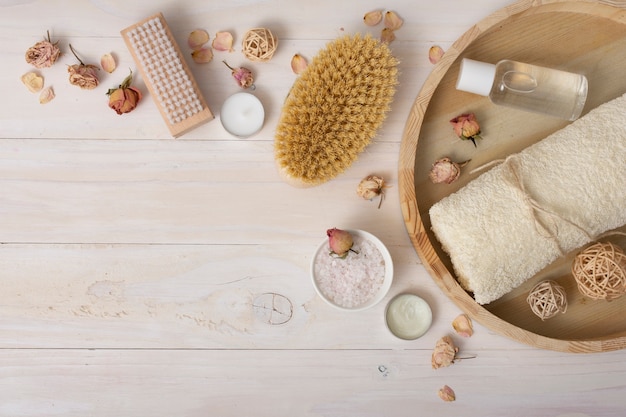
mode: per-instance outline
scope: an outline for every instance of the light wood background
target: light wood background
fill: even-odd
[[[344,1],[240,0],[236,1],[0,0],[0,416],[436,416],[518,416],[577,417],[623,416],[626,409],[626,359],[624,351],[576,355],[537,349],[515,342],[476,324],[475,335],[467,340],[454,335],[450,323],[461,311],[441,291],[423,268],[407,234],[399,204],[397,181],[398,152],[407,115],[433,65],[427,60],[430,45],[448,47],[476,22],[512,3],[508,0],[438,1]],[[321,186],[308,189],[293,188],[280,180],[273,161],[273,135],[283,100],[295,78],[289,63],[295,52],[311,59],[326,43],[344,34],[371,33],[377,37],[381,27],[365,27],[362,14],[374,9],[393,10],[406,19],[391,47],[401,62],[400,86],[386,123],[373,144],[345,174]],[[203,66],[189,63],[216,119],[180,138],[172,139],[148,93],[134,112],[120,116],[107,107],[106,91],[120,83],[134,64],[119,34],[120,30],[158,11],[163,12],[183,51],[191,29],[230,30],[236,38],[236,52],[217,52],[214,61]],[[307,273],[312,254],[330,227],[364,229],[376,235],[388,246],[394,261],[395,279],[387,299],[369,311],[351,314],[334,311],[316,296]],[[263,131],[249,139],[236,139],[225,132],[219,121],[220,104],[239,89],[221,60],[251,68],[256,76],[257,93],[268,113]],[[416,342],[398,341],[387,332],[382,319],[386,300],[403,291],[418,293],[432,305],[435,320],[429,332]],[[54,67],[39,71],[58,96],[44,106],[20,82],[21,75],[33,69],[24,62],[25,49],[44,37],[48,29],[66,53]],[[77,62],[69,52],[70,42],[85,62],[98,64],[101,54],[112,52],[119,66],[113,74],[100,73],[101,85],[88,92],[68,84],[66,67]],[[255,27],[269,27],[279,39],[279,48],[270,63],[253,63],[243,59],[239,46],[243,32]],[[451,333],[466,358],[445,369],[431,370],[430,355],[437,339]],[[385,177],[391,186],[381,207],[355,196],[358,181],[373,172]],[[455,390],[458,401],[444,404],[436,393],[445,383]],[[139,75],[134,83],[146,91]]]

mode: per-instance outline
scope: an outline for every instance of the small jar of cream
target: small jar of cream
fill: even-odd
[[[388,304],[385,313],[385,319],[388,329],[397,337],[404,340],[413,340],[418,338],[425,334],[430,327],[432,320],[432,312],[430,307],[426,301],[416,295],[407,293],[396,295]]]

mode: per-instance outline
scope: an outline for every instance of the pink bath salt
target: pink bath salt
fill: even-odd
[[[319,251],[314,262],[314,272],[317,285],[320,291],[332,302],[343,308],[356,308],[371,300],[380,291],[385,275],[385,262],[382,254],[374,243],[356,234],[352,249],[344,259],[332,254],[328,244]]]

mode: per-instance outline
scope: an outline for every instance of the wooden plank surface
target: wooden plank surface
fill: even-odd
[[[512,3],[508,0],[430,2],[318,1],[311,3],[284,0],[207,2],[158,0],[38,1],[0,0],[0,87],[0,386],[0,416],[302,416],[503,416],[594,417],[623,415],[626,369],[623,351],[577,356],[537,349],[502,336],[477,323],[472,339],[454,338],[467,358],[446,369],[431,370],[430,355],[438,338],[453,333],[451,322],[461,311],[433,281],[417,255],[405,227],[399,193],[398,162],[401,139],[413,101],[433,68],[427,50],[434,44],[447,49],[476,22]],[[394,10],[406,21],[391,46],[401,63],[400,85],[388,118],[375,141],[345,174],[319,187],[298,190],[281,181],[272,159],[273,134],[285,95],[295,79],[289,61],[296,52],[310,59],[329,41],[344,34],[381,32],[362,23],[363,14],[373,9]],[[173,140],[139,75],[134,81],[146,94],[134,112],[120,116],[107,107],[106,91],[120,83],[134,64],[119,31],[156,12],[163,13],[216,119]],[[351,314],[334,311],[316,296],[307,273],[312,254],[330,227],[364,229],[379,237],[390,248],[396,277],[387,299],[369,311]],[[222,101],[239,90],[222,60],[250,67],[255,73],[256,94],[265,104],[266,122],[260,133],[244,140],[227,135],[218,118]],[[416,292],[431,304],[434,324],[423,338],[409,342],[392,338],[383,323],[384,302],[402,291]],[[34,69],[24,62],[24,51],[47,34],[59,41],[64,54],[53,68],[37,70],[55,90],[56,98],[45,106],[19,82],[21,75]],[[187,34],[197,28],[207,29],[213,39],[216,31],[229,30],[235,35],[235,52],[217,52],[213,62],[203,66],[192,63],[186,45]],[[86,63],[96,63],[108,51],[116,57],[119,66],[111,75],[100,71],[101,84],[90,92],[68,84],[66,66],[77,63],[67,47],[70,42]],[[271,62],[255,63],[244,60],[238,43],[248,29],[267,25],[280,41]],[[390,186],[381,208],[355,195],[357,183],[372,172],[384,176]],[[457,391],[457,402],[443,403],[436,393],[445,383]]]

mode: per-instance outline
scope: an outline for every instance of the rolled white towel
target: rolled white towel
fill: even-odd
[[[464,289],[473,292],[476,303],[487,304],[508,293],[565,253],[581,247],[605,232],[626,224],[626,94],[596,108],[581,118],[537,143],[512,156],[433,205],[429,212],[433,231],[445,250],[449,255],[459,282]]]

